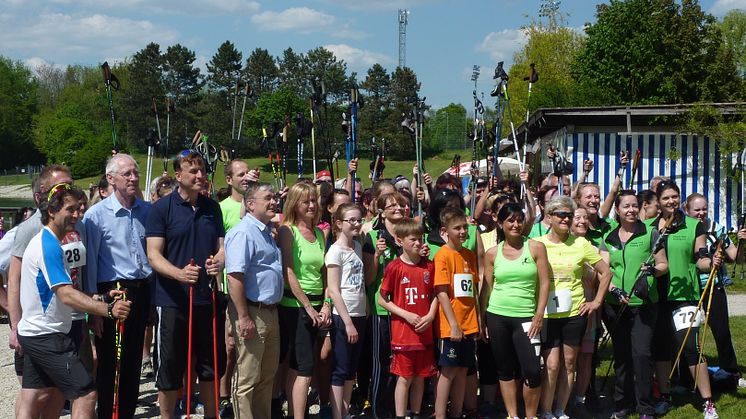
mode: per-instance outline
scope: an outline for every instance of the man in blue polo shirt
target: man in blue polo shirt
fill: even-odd
[[[174,161],[174,168],[178,189],[152,205],[146,223],[146,236],[148,260],[156,275],[154,300],[159,316],[156,340],[159,363],[156,373],[156,383],[161,417],[172,417],[187,366],[187,354],[190,348],[195,362],[194,367],[200,382],[200,399],[204,405],[207,419],[215,412],[213,380],[221,378],[225,367],[225,349],[224,334],[225,312],[224,307],[218,307],[217,331],[218,359],[217,375],[213,369],[212,340],[214,333],[212,326],[212,302],[209,276],[219,275],[224,265],[223,240],[225,236],[220,208],[217,203],[201,195],[201,190],[207,181],[204,159],[196,152],[188,150],[179,154]],[[194,298],[192,333],[199,338],[193,339],[193,347],[188,348],[189,287],[193,287]]]
[[[124,324],[124,331],[121,346],[121,365],[126,366],[119,371],[119,399],[120,418],[134,417],[139,393],[140,370],[145,327],[150,309],[150,293],[149,280],[152,273],[145,251],[145,224],[150,204],[137,198],[139,190],[139,171],[136,161],[127,154],[119,153],[109,159],[106,168],[106,179],[113,189],[113,193],[88,211],[82,219],[86,233],[85,247],[91,256],[85,266],[85,287],[87,292],[105,294],[114,289],[120,288],[126,291],[127,299],[132,302],[132,313]],[[116,357],[116,321],[92,315],[90,322],[95,335],[98,363],[96,381],[99,389],[98,418],[112,418]]]
[[[270,418],[274,376],[278,366],[280,349],[280,325],[276,306],[283,296],[283,276],[280,252],[272,235],[271,220],[275,215],[278,202],[273,187],[268,184],[254,184],[247,187],[244,198],[247,213],[242,220],[231,229],[226,238],[226,268],[232,304],[228,310],[233,327],[238,357],[234,392],[236,407],[235,411],[251,419]]]

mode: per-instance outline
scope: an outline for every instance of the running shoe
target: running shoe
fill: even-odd
[[[673,406],[669,400],[664,398],[663,398],[656,400],[655,407],[655,414],[659,416],[665,415],[667,413],[674,408],[673,407]]]
[[[541,414],[541,419],[558,419],[550,412],[546,412]]]
[[[234,417],[234,410],[231,401],[227,399],[225,399],[220,402],[220,407],[219,414],[221,419],[233,419]]]
[[[610,419],[627,419],[628,417],[628,411],[625,409],[623,410],[612,413],[612,414],[610,417]]]
[[[704,415],[704,419],[719,419],[719,415],[718,414],[715,405],[711,402],[713,401],[706,401],[704,405],[703,413]]]
[[[744,377],[740,377],[738,378],[738,382],[737,384],[739,388],[746,388],[746,379],[742,378]]]
[[[155,375],[154,374],[153,366],[151,357],[145,357],[142,361],[141,377],[144,378],[151,378]]]
[[[554,417],[555,415],[556,419],[570,419],[570,417],[568,415],[567,416],[563,410],[558,410],[554,412]]]

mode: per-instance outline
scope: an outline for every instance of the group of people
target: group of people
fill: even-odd
[[[613,418],[625,418],[636,411],[642,418],[660,417],[672,408],[670,375],[680,383],[693,382],[702,398],[704,419],[717,419],[706,358],[700,352],[699,330],[707,319],[715,338],[721,368],[743,387],[728,326],[725,263],[744,257],[722,228],[708,218],[706,197],[695,193],[682,200],[679,187],[671,179],[655,178],[647,191],[622,190],[619,175],[602,202],[599,184],[584,182],[594,165],[584,161],[584,175],[573,185],[552,174],[528,188],[529,174],[523,171],[518,179],[481,180],[466,194],[460,178],[445,173],[437,178],[380,180],[367,189],[353,185],[356,160],[350,163],[348,178],[334,182],[327,171],[278,191],[238,158],[225,164],[227,188],[212,199],[205,160],[197,151],[185,150],[173,159],[173,173],[154,180],[148,200],[142,200],[137,162],[121,152],[110,158],[94,206],[74,184],[67,167],[47,165],[32,185],[38,209],[14,234],[7,278],[7,301],[17,373],[22,387],[16,401],[17,418],[58,417],[66,399],[72,401],[72,418],[134,417],[144,356],[153,365],[161,418],[194,412],[196,387],[205,418],[305,418],[310,400],[318,396],[322,417],[347,418],[367,410],[375,418],[429,418],[431,404],[436,418],[489,417],[560,419],[586,416],[594,368],[605,333],[610,336],[615,374]],[[734,237],[746,240],[743,226]]]

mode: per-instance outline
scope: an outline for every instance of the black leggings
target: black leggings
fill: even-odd
[[[673,356],[677,354],[679,349],[683,343],[684,348],[681,357],[681,366],[696,366],[699,360],[700,350],[698,343],[699,327],[693,325],[687,338],[686,336],[688,327],[681,328],[677,331],[675,325],[675,321],[674,316],[685,316],[680,310],[685,307],[696,308],[698,302],[667,301],[659,303],[659,314],[653,339],[653,356],[657,362],[662,362],[671,361]],[[700,310],[700,314],[704,319],[704,313]],[[673,341],[674,347],[670,347]],[[690,316],[685,320],[690,320]]]
[[[486,317],[486,322],[489,333],[489,342],[497,365],[499,381],[511,381],[516,379],[516,371],[520,372],[529,388],[537,388],[541,382],[541,367],[539,354],[540,344],[536,339],[533,344],[524,330],[523,324],[532,321],[532,317],[517,318],[498,315],[487,312]]]
[[[721,284],[716,284],[713,288],[712,303],[710,309],[710,313],[708,325],[712,332],[717,349],[719,365],[724,370],[733,374],[738,374],[739,370],[729,325],[728,302],[725,288]],[[706,312],[710,296],[706,294],[703,306]]]

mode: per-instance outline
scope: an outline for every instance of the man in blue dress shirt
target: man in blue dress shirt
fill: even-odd
[[[272,417],[271,412],[272,392],[274,376],[278,366],[280,349],[280,330],[277,306],[283,295],[283,276],[280,252],[272,235],[271,219],[275,216],[278,203],[273,187],[268,184],[254,184],[247,187],[244,196],[246,215],[226,236],[226,268],[232,304],[228,310],[235,335],[235,341],[238,355],[234,393],[235,412],[238,418],[261,419]]]
[[[133,418],[137,404],[145,327],[150,307],[150,279],[152,272],[145,250],[145,226],[150,204],[137,198],[139,190],[139,174],[137,162],[128,154],[117,154],[109,159],[106,168],[106,177],[114,192],[98,204],[91,207],[83,218],[85,229],[85,244],[89,258],[85,271],[85,286],[88,293],[106,294],[109,290],[120,287],[126,291],[126,298],[133,303],[131,314],[124,324],[124,332],[121,344],[121,363],[119,385],[120,418]],[[96,340],[98,363],[96,381],[99,389],[98,418],[112,418],[116,353],[115,337],[116,321],[93,315],[91,321]]]

